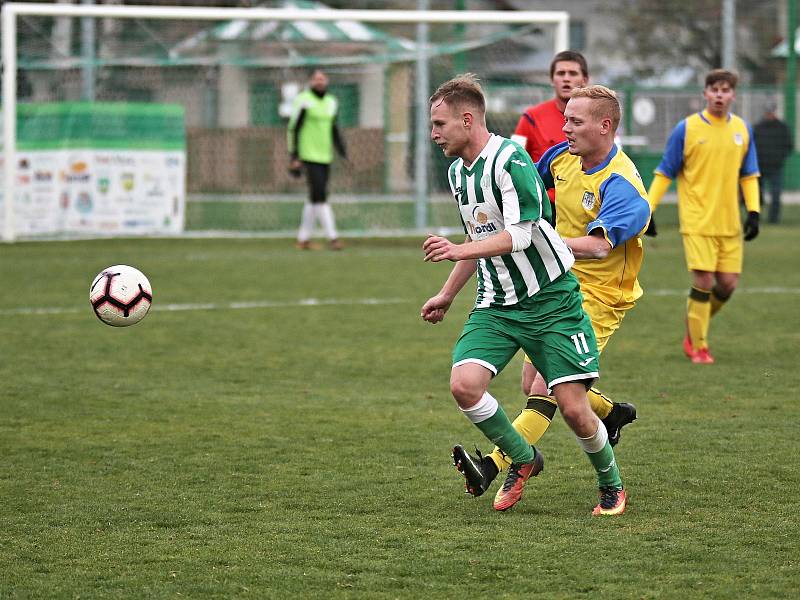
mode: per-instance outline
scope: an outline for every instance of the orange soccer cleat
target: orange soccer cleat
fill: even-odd
[[[504,511],[515,505],[522,497],[526,481],[531,477],[539,474],[543,469],[544,459],[542,453],[534,447],[535,455],[532,463],[518,464],[512,464],[509,468],[508,474],[505,481],[495,497],[493,505],[496,510],[500,511]]]
[[[620,515],[624,513],[627,505],[627,498],[625,490],[621,488],[609,487],[599,487],[600,502],[595,507],[592,512],[592,516],[611,515]]]

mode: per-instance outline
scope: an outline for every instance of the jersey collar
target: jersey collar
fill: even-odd
[[[585,174],[590,175],[598,172],[607,167],[618,151],[618,147],[615,142],[612,146],[611,150],[605,159],[601,163],[594,167],[584,172]]]
[[[716,123],[729,122],[731,119],[731,113],[729,112],[724,119],[720,119],[715,117],[709,113],[706,109],[705,109],[698,113],[701,119],[708,124],[712,125]]]
[[[490,133],[490,137],[486,144],[478,155],[468,168],[462,158],[462,166],[466,171],[471,172],[480,161],[481,158],[487,158],[489,154],[495,150],[497,145],[503,141],[498,134]]]

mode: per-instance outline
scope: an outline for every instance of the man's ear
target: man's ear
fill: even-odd
[[[462,114],[462,120],[463,124],[465,127],[469,127],[473,124],[474,118],[471,112],[465,112],[463,113]]]

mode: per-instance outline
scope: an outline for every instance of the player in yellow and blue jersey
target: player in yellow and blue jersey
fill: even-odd
[[[614,143],[614,135],[620,119],[619,103],[614,92],[602,86],[591,86],[574,90],[565,110],[564,131],[567,141],[550,148],[536,165],[545,187],[556,190],[557,215],[555,228],[577,258],[571,269],[578,278],[583,296],[583,307],[589,316],[599,351],[604,347],[626,313],[643,293],[636,278],[643,259],[641,235],[650,220],[650,209],[644,186],[633,163]],[[527,360],[523,372],[523,391],[529,395],[527,407],[514,422],[514,426],[529,443],[535,443],[546,431],[555,412],[555,402],[537,368]],[[482,493],[501,470],[506,468],[510,461],[498,447],[487,457],[469,455],[460,445],[453,450],[471,489]],[[593,387],[588,392],[592,409],[602,420],[612,445],[612,434],[618,438],[620,427],[636,418],[633,405],[612,403]],[[615,508],[612,489],[601,492],[601,506],[612,514]]]
[[[730,71],[718,69],[707,74],[704,88],[705,110],[687,117],[677,125],[668,139],[662,160],[657,169],[648,194],[654,211],[673,179],[677,178],[679,219],[687,266],[692,275],[692,285],[687,303],[687,331],[683,344],[684,352],[694,363],[711,364],[714,360],[709,351],[707,339],[710,321],[734,292],[742,269],[743,249],[739,202],[740,186],[748,213],[744,226],[744,241],[753,240],[759,233],[759,170],[754,141],[750,125],[730,111],[738,78]]]

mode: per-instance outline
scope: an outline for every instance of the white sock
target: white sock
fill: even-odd
[[[468,409],[460,409],[471,422],[476,424],[491,418],[498,411],[498,403],[496,399],[487,392],[485,392],[477,404]]]
[[[326,202],[319,205],[320,212],[319,213],[321,223],[325,231],[325,234],[328,240],[333,240],[338,238],[333,211],[330,205]]]
[[[576,435],[579,444],[586,453],[595,454],[604,448],[608,439],[607,430],[602,422],[598,417],[597,421],[598,427],[595,433],[591,436],[587,438],[582,438]]]
[[[297,237],[297,241],[303,243],[309,240],[313,231],[314,223],[314,213],[313,206],[310,202],[306,202],[303,207],[301,222]]]

